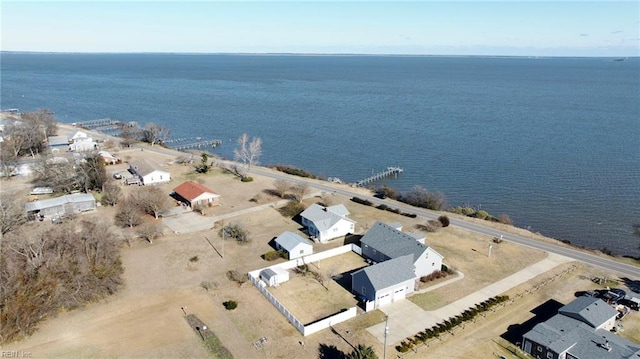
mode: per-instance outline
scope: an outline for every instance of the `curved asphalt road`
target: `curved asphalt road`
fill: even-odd
[[[582,251],[532,239],[508,232],[503,231],[482,225],[453,218],[450,218],[450,224],[478,233],[494,237],[501,237],[505,240],[522,245],[552,253],[561,255],[598,267],[609,270],[634,278],[640,277],[640,267],[616,261],[612,259],[597,256]],[[249,172],[276,179],[282,179],[292,183],[305,183],[313,188],[330,193],[334,193],[349,197],[355,196],[366,199],[376,204],[385,204],[390,205],[392,201],[379,199],[372,196],[363,195],[357,192],[341,188],[337,188],[301,178],[297,178],[286,174],[257,167],[253,167]],[[414,213],[421,217],[429,219],[436,219],[442,214],[437,212],[410,206],[393,200],[393,207],[397,208],[405,212]]]

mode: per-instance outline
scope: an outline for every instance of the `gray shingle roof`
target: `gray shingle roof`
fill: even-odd
[[[391,286],[404,281],[415,279],[415,271],[413,256],[409,254],[392,259],[367,267],[361,269],[353,273],[354,276],[357,273],[364,272],[367,276],[372,284],[373,288],[377,291]]]
[[[413,236],[402,232],[388,225],[381,222],[376,222],[361,239],[361,243],[369,246],[375,249],[390,258],[395,258],[409,254],[412,254],[415,262],[427,249],[427,246],[418,242]]]
[[[138,159],[130,162],[130,167],[134,169],[139,175],[145,176],[155,171],[168,172],[161,168],[156,164],[149,161],[145,159]]]
[[[575,299],[575,300],[559,309],[559,313],[581,321],[589,325],[595,329],[612,318],[617,315],[617,311],[603,301],[597,298],[583,296]]]
[[[95,198],[91,194],[79,193],[74,194],[66,195],[49,199],[35,201],[26,203],[25,206],[26,211],[29,212],[39,210],[46,208],[50,208],[60,206],[68,203],[72,203],[87,202],[91,201],[95,202]]]
[[[317,204],[312,204],[299,215],[304,218],[305,218],[313,223],[319,231],[325,231],[329,229],[338,222],[343,219],[354,222],[345,216],[349,214],[349,213],[345,206],[341,204],[336,206],[324,207]]]
[[[294,249],[298,244],[306,244],[312,247],[311,243],[302,238],[298,235],[289,231],[285,231],[279,236],[274,241],[286,250],[290,251]]]
[[[561,308],[557,314],[545,322],[537,324],[533,329],[526,333],[523,337],[548,348],[558,354],[566,351],[576,357],[583,359],[640,359],[640,345],[631,342],[604,329],[597,329],[591,324],[601,323],[611,318],[610,314],[615,315],[615,310],[600,299],[588,297],[580,297]],[[606,350],[605,343],[609,346],[610,350]],[[585,321],[585,316],[590,321]]]
[[[638,359],[640,354],[640,345],[635,344],[608,331],[603,329],[595,330],[587,324],[578,320],[567,317],[561,314],[557,314],[546,322],[538,324],[530,331],[526,333],[524,337],[544,346],[556,353],[562,353],[566,351],[576,357],[583,359]],[[611,349],[610,351],[605,348],[606,343]]]

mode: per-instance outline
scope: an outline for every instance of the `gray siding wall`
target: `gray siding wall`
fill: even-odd
[[[368,301],[372,301],[375,300],[375,292],[373,287],[368,278],[364,272],[359,272],[352,275],[352,291],[357,294],[363,294]],[[363,293],[363,287],[365,292]]]

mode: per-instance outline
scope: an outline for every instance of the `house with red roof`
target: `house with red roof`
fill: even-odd
[[[210,207],[219,205],[219,201],[220,195],[208,188],[192,181],[184,182],[174,189],[173,196],[186,203],[192,208],[204,207],[208,206]]]

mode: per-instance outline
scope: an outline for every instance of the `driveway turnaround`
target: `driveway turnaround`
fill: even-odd
[[[550,253],[545,259],[456,301],[433,311],[425,311],[409,300],[403,300],[380,308],[388,317],[388,324],[387,345],[393,345],[425,329],[433,326],[447,319],[455,316],[483,301],[503,293],[523,283],[560,265],[571,261],[571,258]],[[384,333],[385,321],[366,329],[382,343],[384,343]]]
[[[200,215],[195,212],[188,212],[175,216],[163,218],[163,223],[175,233],[180,233],[180,234],[212,229],[213,228],[215,221],[210,217]]]

